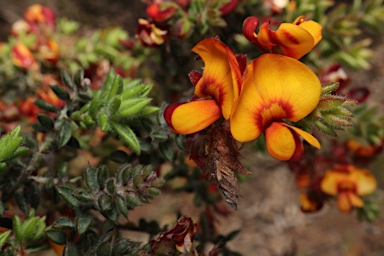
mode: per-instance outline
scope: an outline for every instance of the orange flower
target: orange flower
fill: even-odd
[[[268,22],[263,23],[260,27],[259,31],[256,35],[255,30],[257,29],[259,22],[257,17],[251,16],[246,19],[243,24],[243,33],[247,39],[259,47],[262,51],[272,53],[278,53],[292,58],[299,59],[313,49],[316,44],[321,40],[322,36],[321,34],[322,26],[318,23],[312,20],[304,21],[304,16],[300,16],[292,23],[282,23],[276,31],[270,30]]]
[[[42,44],[40,45],[38,50],[41,57],[42,58],[47,61],[50,62],[54,63],[58,61],[60,53],[59,52],[59,48],[57,44],[54,40],[49,40]]]
[[[233,52],[223,43],[217,39],[210,38],[200,42],[191,50],[200,55],[205,64],[203,75],[199,79],[196,84],[194,93],[198,98],[190,102],[173,104],[167,107],[164,113],[165,119],[171,128],[175,133],[186,134],[194,133],[206,128],[222,116],[226,119],[229,119],[234,103],[237,99],[240,91],[241,81],[241,73],[239,65]]]
[[[138,26],[135,34],[136,36],[141,42],[144,46],[154,47],[157,46],[164,44],[166,36],[167,36],[167,32],[166,30],[162,30],[159,28],[155,26],[155,24],[149,22],[149,21],[140,18],[138,21]]]
[[[28,98],[22,102],[21,103],[19,107],[19,111],[20,115],[28,118],[30,122],[33,122],[37,120],[37,114],[40,113],[40,109],[33,103],[36,101],[36,98],[32,97],[30,97]]]
[[[272,156],[281,160],[293,160],[301,158],[303,150],[303,146],[299,136],[315,147],[320,148],[319,142],[310,134],[296,127],[289,125],[282,120],[286,119],[293,122],[301,120],[314,110],[320,100],[321,90],[321,85],[319,80],[315,74],[306,66],[297,60],[280,55],[274,54],[264,54],[248,65],[245,74],[240,97],[230,119],[230,127],[233,137],[240,142],[244,142],[254,140],[264,133],[266,140],[267,149]]]
[[[347,148],[351,151],[357,156],[364,157],[370,157],[375,155],[381,152],[383,146],[382,144],[378,145],[365,145],[355,140],[349,139],[346,143]]]
[[[26,9],[26,10],[24,14],[25,21],[26,21],[30,24],[31,28],[31,30],[36,30],[36,29],[39,24],[43,24],[49,27],[54,27],[55,25],[56,20],[54,12],[48,7],[37,4],[35,4]]]
[[[337,205],[340,211],[347,213],[351,211],[355,206],[360,208],[364,206],[364,203],[360,196],[364,196],[370,194],[375,190],[377,185],[376,180],[372,174],[367,170],[363,169],[359,169],[351,165],[343,165],[331,170],[327,171],[321,182],[321,190],[325,193],[334,196],[338,196]]]
[[[147,15],[155,21],[158,22],[162,22],[172,17],[173,14],[175,13],[177,5],[176,5],[173,3],[161,3],[159,4],[153,3],[146,8],[146,11]]]
[[[13,64],[18,67],[24,69],[30,69],[37,64],[35,59],[33,55],[29,49],[23,44],[22,43],[18,43],[12,48],[11,53],[11,59]]]
[[[55,93],[50,89],[45,90],[43,89],[38,89],[37,88],[36,93],[39,97],[41,99],[59,108],[61,108],[65,103],[63,100],[59,99]]]

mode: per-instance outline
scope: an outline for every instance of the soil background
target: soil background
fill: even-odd
[[[244,255],[277,256],[290,255],[333,256],[384,255],[384,218],[383,213],[376,222],[372,224],[358,222],[354,214],[348,215],[339,213],[334,205],[328,205],[319,212],[312,214],[305,214],[300,211],[298,200],[298,195],[293,176],[285,164],[274,160],[268,156],[252,152],[253,156],[245,164],[253,174],[247,182],[241,184],[242,197],[239,201],[238,211],[232,213],[229,217],[220,219],[218,223],[219,231],[225,234],[237,229],[241,230],[238,236],[232,241],[230,246]],[[91,28],[99,28],[117,25],[124,28],[133,36],[138,17],[145,17],[145,5],[139,0],[14,0],[0,0],[0,41],[6,41],[11,25],[17,20],[22,18],[24,10],[32,4],[39,3],[51,7],[56,13],[58,17],[66,17],[83,23]],[[181,213],[197,218],[198,214],[189,195],[170,195],[166,191],[150,204],[139,208],[130,214],[130,220],[134,221],[140,218],[157,219],[160,223],[172,225],[176,217],[173,210],[181,207]],[[349,72],[354,86],[370,85],[372,94],[368,104],[378,107],[383,115],[384,99],[383,95],[384,79],[384,46],[382,37],[377,37],[374,41],[373,48],[375,52],[372,62],[372,69],[365,71]],[[383,187],[384,158],[381,156],[372,166],[374,172],[378,177],[378,181]],[[147,237],[142,234],[129,232],[125,234],[132,239],[146,241]],[[378,191],[379,195],[383,199],[382,190]],[[53,252],[44,255],[54,255]]]

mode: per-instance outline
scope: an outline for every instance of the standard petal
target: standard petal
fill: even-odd
[[[283,23],[276,32],[275,35],[279,43],[278,44],[283,50],[285,56],[291,57],[297,59],[299,59],[306,54],[311,50],[312,50],[315,45],[315,40],[311,33],[305,29],[299,26],[289,23]]]
[[[321,85],[319,80],[315,74],[306,66],[297,60],[280,55],[274,54],[264,54],[249,64],[246,71],[240,97],[231,117],[231,132],[235,139],[241,142],[249,141],[255,139],[260,135],[261,131],[273,121],[285,118],[295,122],[299,121],[312,112],[319,102],[321,93]]]
[[[199,100],[186,103],[181,103],[173,104],[167,107],[164,112],[164,117],[166,121],[171,128],[173,132],[181,134],[189,134],[194,133],[206,128],[217,120],[221,117],[221,111],[218,105],[215,100]]]
[[[275,158],[281,160],[289,160],[293,155],[295,151],[296,146],[293,134],[289,128],[277,122],[273,122],[266,130],[265,132],[266,144],[268,152]]]
[[[195,95],[201,98],[204,98],[210,96],[216,100],[221,107],[224,118],[228,119],[231,113],[234,100],[237,96],[234,92],[234,87],[239,88],[239,82],[241,79],[240,69],[235,56],[228,46],[227,46],[218,39],[211,38],[200,41],[192,50],[192,51],[198,54],[203,60],[205,64],[202,78],[198,82],[195,87]]]

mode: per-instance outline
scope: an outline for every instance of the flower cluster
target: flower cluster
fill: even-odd
[[[244,35],[266,53],[249,63],[244,70],[245,62],[244,57],[236,57],[232,50],[218,39],[206,39],[198,43],[192,50],[200,56],[205,64],[203,75],[197,75],[195,71],[193,76],[195,84],[194,97],[190,102],[172,104],[164,112],[165,119],[174,132],[182,134],[190,134],[198,132],[208,127],[222,117],[229,122],[231,134],[237,141],[242,142],[252,141],[264,134],[268,151],[273,157],[282,160],[295,160],[300,159],[303,153],[303,145],[301,137],[316,148],[320,148],[320,144],[317,139],[307,132],[293,125],[303,119],[315,109],[320,100],[322,88],[319,79],[309,68],[298,60],[312,49],[321,40],[321,26],[313,21],[305,21],[300,16],[293,24],[283,23],[276,32],[268,28],[268,22],[262,25],[258,34],[254,32],[258,23],[256,17],[250,17],[245,20],[243,27]]]
[[[11,51],[11,59],[14,65],[20,68],[28,70],[29,69],[37,69],[38,62],[32,53],[33,52],[37,52],[37,58],[48,63],[54,63],[58,61],[60,54],[58,45],[52,36],[56,25],[56,18],[54,13],[50,8],[36,4],[26,9],[23,20],[20,20],[14,23],[11,30],[11,34],[19,41],[14,45]],[[33,34],[36,38],[34,43],[27,45],[22,39],[25,34]]]
[[[182,38],[188,37],[196,30],[203,34],[208,30],[208,26],[224,26],[225,22],[221,17],[231,13],[236,7],[237,7],[239,0],[216,0],[197,3],[197,1],[183,0],[172,0],[170,1],[160,0],[150,2],[146,9],[148,19],[139,19],[136,31],[136,37],[141,41],[144,46],[151,47],[155,47],[164,44],[165,39],[169,36],[173,37]]]

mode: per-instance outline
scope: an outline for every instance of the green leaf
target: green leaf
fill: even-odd
[[[76,219],[76,229],[78,233],[79,234],[81,235],[85,233],[91,226],[93,218],[92,216],[87,214],[82,213],[78,215]]]
[[[121,238],[117,239],[113,246],[112,254],[115,255],[124,255],[129,253],[129,251],[133,249],[131,244],[130,241],[125,238]]]
[[[69,141],[72,135],[72,127],[70,123],[65,121],[61,127],[58,138],[58,142],[59,148],[60,148],[66,145]]]
[[[43,114],[37,114],[37,119],[39,122],[46,130],[51,131],[54,127],[54,123],[52,119],[47,115]]]
[[[114,194],[115,190],[115,180],[114,178],[110,178],[106,181],[105,185],[106,184],[107,191],[111,194]]]
[[[72,220],[67,217],[61,217],[55,221],[52,225],[52,228],[56,229],[65,230],[72,230],[75,226],[75,225]]]
[[[99,190],[100,188],[97,177],[96,169],[93,167],[89,165],[88,166],[85,173],[85,180],[88,187],[91,191],[91,192],[95,192]]]
[[[82,87],[82,82],[84,78],[84,71],[83,69],[79,69],[73,76],[73,80],[75,84],[76,85],[80,87],[81,85]]]
[[[78,200],[79,200],[80,203],[86,203],[84,204],[91,203],[93,201],[93,197],[92,197],[91,193],[80,188],[78,189],[76,189],[72,194],[72,196]]]
[[[115,122],[111,122],[112,126],[124,141],[135,153],[139,155],[140,153],[140,145],[138,140],[136,136],[129,126],[120,124]]]
[[[63,87],[56,85],[51,85],[51,88],[53,92],[57,95],[57,97],[63,100],[65,100],[65,101],[70,99],[70,95],[69,94]]]
[[[174,157],[175,156],[174,151],[170,142],[168,141],[163,142],[159,143],[159,148],[161,153],[162,153],[166,160],[170,161],[171,162],[173,161]]]
[[[109,132],[111,128],[110,123],[106,114],[102,112],[100,112],[98,116],[99,125],[101,130],[104,132]]]
[[[11,230],[7,230],[9,231],[5,231],[5,232],[0,234],[0,248],[3,246],[12,232]]]
[[[109,115],[116,115],[114,114],[118,113],[119,107],[120,109],[121,101],[120,96],[117,96],[113,98],[109,103],[107,109]]]
[[[70,206],[74,208],[78,208],[80,206],[80,202],[75,198],[72,195],[72,194],[75,190],[75,188],[68,186],[63,185],[61,186],[56,186],[56,188],[59,194]]]
[[[141,97],[145,96],[149,93],[152,88],[152,85],[142,84],[131,87],[125,88],[124,87],[124,92],[122,93],[121,98],[124,100],[134,97],[136,97],[141,96]]]
[[[101,194],[98,199],[98,204],[99,208],[103,211],[107,211],[112,209],[112,200],[109,196],[105,194]]]
[[[124,199],[118,196],[116,200],[116,204],[118,209],[119,209],[119,212],[126,218],[128,218],[128,210]]]
[[[98,183],[101,189],[104,189],[105,185],[105,182],[109,176],[108,174],[108,170],[106,166],[103,165],[101,166],[97,169],[97,177]]]
[[[123,89],[123,80],[121,76],[120,75],[116,75],[113,82],[111,87],[109,91],[109,93],[107,97],[107,101],[111,101],[113,98],[113,97],[117,96],[121,94]]]
[[[124,105],[125,102],[123,102],[119,111],[119,115],[123,116],[124,117],[132,116],[137,114],[147,106],[152,99],[150,98],[146,98],[142,99],[133,105],[125,106]]]
[[[68,73],[65,69],[61,69],[60,74],[61,72],[61,77],[62,81],[68,88],[73,89],[74,85],[73,87],[73,82]]]
[[[49,103],[42,100],[37,100],[34,102],[34,106],[35,105],[41,109],[49,112],[56,113],[58,110],[58,108],[52,104]]]
[[[13,220],[12,222],[14,235],[17,242],[20,243],[22,242],[23,235],[22,224],[20,217],[18,215],[14,215]]]
[[[47,231],[46,229],[46,234],[49,239],[53,242],[60,245],[64,245],[66,243],[67,239],[66,234],[61,231],[52,229],[48,229]]]
[[[109,242],[104,242],[100,244],[99,245],[96,252],[97,254],[97,256],[109,256],[111,252],[111,246]]]
[[[104,100],[108,98],[109,92],[112,86],[115,79],[116,74],[114,69],[111,69],[108,73],[102,89],[101,90],[101,99],[105,99]]]
[[[66,243],[64,248],[63,255],[64,256],[80,256],[80,255],[76,246],[72,243],[68,242],[69,243]]]

